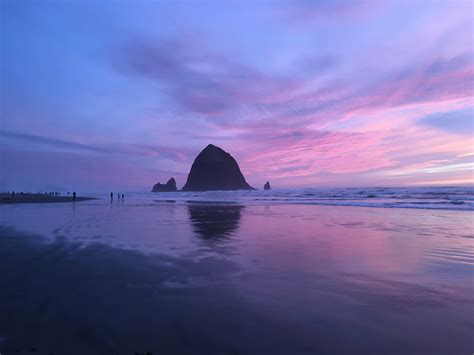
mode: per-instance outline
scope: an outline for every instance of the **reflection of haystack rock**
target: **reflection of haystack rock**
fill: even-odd
[[[194,230],[202,239],[215,239],[229,236],[237,230],[240,221],[241,211],[244,207],[239,205],[205,204],[189,204],[188,209],[189,217]]]

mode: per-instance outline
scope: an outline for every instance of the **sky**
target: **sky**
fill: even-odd
[[[195,156],[210,142],[233,154],[250,185],[261,189],[268,179],[274,188],[387,186],[474,185],[474,2],[469,0],[375,0],[371,1],[339,0],[252,1],[246,0],[130,1],[95,0],[48,1],[2,0],[0,4],[1,48],[0,190],[47,191],[107,191],[111,190],[146,191],[173,176],[181,188]]]

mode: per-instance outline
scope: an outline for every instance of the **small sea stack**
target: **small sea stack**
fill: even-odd
[[[153,192],[170,192],[177,191],[176,182],[174,178],[170,178],[166,184],[164,184],[158,183],[153,186],[152,191]]]
[[[267,181],[264,186],[264,190],[271,190],[271,187],[269,181]]]
[[[197,191],[220,190],[254,190],[246,181],[235,159],[228,153],[216,146],[210,144],[202,150],[196,158],[193,163],[186,182],[182,189],[184,191]]]

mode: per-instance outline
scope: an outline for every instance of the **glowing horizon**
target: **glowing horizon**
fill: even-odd
[[[235,156],[248,182],[259,189],[268,179],[273,187],[474,185],[474,32],[473,3],[469,1],[449,2],[409,1],[300,1],[248,2],[195,2],[173,4],[165,2],[89,2],[5,1],[1,2],[2,59],[0,143],[2,147],[0,189],[47,190],[149,190],[154,183],[174,177],[181,188],[195,156],[210,142]]]

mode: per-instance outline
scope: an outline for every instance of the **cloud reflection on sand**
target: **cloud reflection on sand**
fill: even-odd
[[[472,271],[474,259],[471,212],[298,205],[251,205],[145,201],[130,196],[123,204],[97,201],[68,205],[0,206],[0,334],[5,340],[0,343],[0,352],[36,347],[40,351],[73,354],[125,354],[150,351],[171,354],[244,354],[423,353],[440,354],[465,352],[472,348]]]

